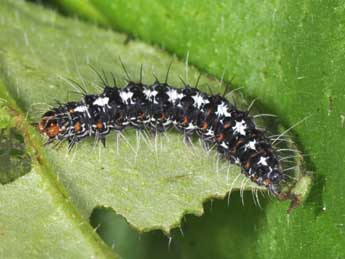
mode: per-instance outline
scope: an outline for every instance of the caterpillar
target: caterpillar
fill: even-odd
[[[127,85],[122,88],[116,87],[116,79],[112,85],[102,79],[102,94],[89,94],[83,89],[83,98],[79,101],[68,102],[64,104],[60,103],[56,106],[43,114],[38,124],[38,131],[48,139],[47,144],[57,141],[68,140],[70,150],[78,142],[83,139],[92,136],[105,145],[105,137],[112,131],[120,131],[129,126],[133,127],[139,130],[149,130],[155,133],[164,132],[173,127],[183,133],[187,140],[194,134],[198,135],[207,146],[214,146],[221,156],[230,162],[240,166],[244,175],[259,186],[263,186],[279,200],[291,199],[290,210],[298,205],[298,198],[286,187],[291,180],[289,175],[284,172],[282,163],[277,151],[274,147],[274,141],[266,135],[265,131],[258,128],[248,111],[240,111],[221,94],[208,94],[198,89],[197,85],[193,87],[187,84],[180,88],[168,85],[168,73],[165,82],[159,82],[158,78],[154,83],[149,85],[139,82],[127,80]]]

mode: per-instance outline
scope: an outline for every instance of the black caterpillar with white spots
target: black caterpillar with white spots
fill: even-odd
[[[125,88],[118,88],[114,86],[105,85],[102,93],[98,95],[86,94],[80,102],[68,102],[50,110],[43,115],[38,125],[40,132],[49,138],[48,143],[58,140],[68,140],[70,149],[77,142],[87,137],[92,136],[105,143],[105,136],[113,130],[120,131],[126,127],[131,126],[138,129],[148,129],[155,132],[162,132],[173,127],[184,133],[185,137],[196,133],[206,144],[215,145],[219,153],[230,162],[240,165],[245,176],[260,186],[264,186],[275,196],[281,200],[291,199],[294,207],[296,202],[294,195],[282,188],[289,180],[288,174],[284,173],[277,153],[273,147],[271,139],[267,137],[264,131],[258,129],[248,112],[239,111],[221,95],[209,95],[193,87],[176,88],[166,83],[161,83],[157,81],[151,85],[129,81]]]

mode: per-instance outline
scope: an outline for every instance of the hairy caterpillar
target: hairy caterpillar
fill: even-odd
[[[215,146],[218,152],[227,160],[240,166],[245,176],[260,186],[266,187],[268,191],[280,200],[292,199],[290,209],[298,205],[298,198],[287,187],[291,181],[290,176],[285,172],[280,158],[273,145],[276,140],[268,137],[264,131],[257,128],[253,119],[247,111],[240,111],[223,96],[218,94],[208,95],[197,88],[186,85],[182,88],[177,88],[168,84],[167,79],[169,74],[163,84],[157,80],[153,84],[149,85],[129,80],[124,88],[117,88],[115,80],[112,86],[103,79],[103,92],[97,95],[89,94],[83,89],[83,97],[81,101],[61,104],[45,113],[38,124],[39,131],[48,138],[48,143],[58,140],[69,140],[69,150],[80,140],[90,136],[94,137],[105,145],[105,138],[112,130],[120,131],[129,126],[142,130],[146,129],[155,132],[163,132],[172,127],[183,133],[187,139],[195,133],[209,146]]]

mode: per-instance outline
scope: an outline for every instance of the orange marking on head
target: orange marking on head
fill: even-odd
[[[205,120],[205,122],[203,122],[202,127],[202,129],[206,130],[208,128],[208,124]]]
[[[45,130],[45,132],[47,135],[47,136],[51,138],[57,136],[60,131],[60,130],[59,126],[55,123],[51,123]]]
[[[79,121],[78,121],[74,124],[74,128],[76,132],[79,132],[81,129],[81,125]]]
[[[70,108],[69,111],[69,113],[74,113],[75,112],[74,108]]]
[[[60,131],[60,127],[59,126],[54,119],[55,119],[55,116],[46,116],[42,118],[38,124],[38,128],[41,134],[43,134],[51,138],[53,138],[58,135]],[[55,121],[53,122],[49,122],[53,120]]]

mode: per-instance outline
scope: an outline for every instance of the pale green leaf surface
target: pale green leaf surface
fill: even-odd
[[[46,178],[39,173],[34,168],[31,172],[13,182],[0,187],[0,193],[1,197],[0,202],[0,254],[1,258],[46,258],[50,257],[59,258],[88,258],[92,257],[103,258],[109,258],[113,256],[110,252],[96,235],[86,221],[81,222],[76,219],[77,215],[71,215],[66,212],[65,204],[54,197],[51,192],[52,187],[50,182]],[[79,224],[85,224],[81,227]]]

